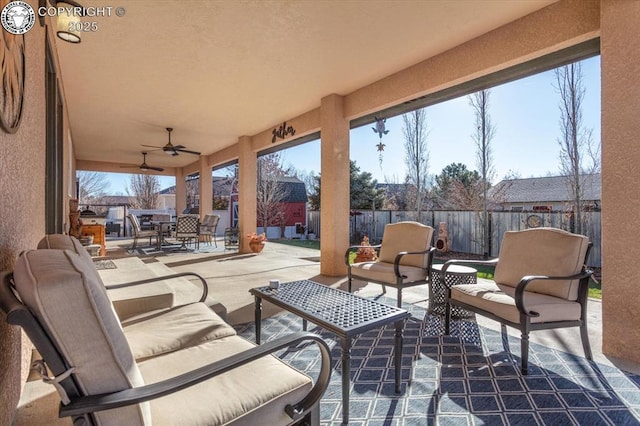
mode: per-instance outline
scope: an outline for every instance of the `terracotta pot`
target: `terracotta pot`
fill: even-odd
[[[259,253],[263,250],[265,243],[264,241],[259,242],[255,241],[257,242],[250,242],[249,244],[250,248],[253,253]]]

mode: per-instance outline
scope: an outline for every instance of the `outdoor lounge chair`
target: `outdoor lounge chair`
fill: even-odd
[[[146,336],[123,329],[115,314],[101,280],[89,260],[71,250],[34,250],[23,252],[16,261],[14,273],[2,272],[0,276],[0,307],[6,314],[8,323],[22,327],[41,355],[49,373],[45,380],[55,386],[62,402],[59,417],[71,416],[75,425],[153,425],[290,424],[303,421],[319,425],[318,402],[328,384],[331,370],[330,350],[321,337],[308,333],[297,333],[257,346],[241,338],[200,302],[188,306],[200,311],[197,320],[170,313],[157,314],[153,319],[160,336]],[[274,357],[270,353],[304,342],[316,342],[321,354],[320,371],[316,382]],[[144,347],[147,353],[134,354],[134,347]],[[143,339],[156,340],[153,346]]]
[[[383,290],[386,294],[386,286],[396,287],[398,292],[397,297],[397,306],[402,307],[402,289],[408,287],[429,283],[429,274],[435,250],[431,245],[434,229],[429,226],[416,222],[405,221],[386,225],[384,230],[382,244],[375,246],[366,246],[375,248],[378,253],[378,261],[369,261],[350,264],[349,257],[351,252],[365,246],[352,246],[348,248],[345,254],[345,259],[348,269],[348,291],[352,292],[352,279],[355,278],[384,285]]]
[[[457,264],[470,265],[495,265],[494,281],[484,280],[476,284],[453,285],[447,292],[445,316],[445,333],[449,335],[451,306],[455,305],[500,322],[504,333],[507,325],[521,330],[521,374],[528,374],[529,331],[570,327],[580,327],[583,348],[587,359],[592,358],[587,331],[587,303],[588,285],[592,272],[585,268],[591,245],[586,237],[553,228],[534,228],[521,231],[506,232],[500,248],[499,258],[488,261],[462,260],[448,260],[442,268],[442,283],[449,266]]]
[[[220,303],[209,295],[207,282],[204,278],[194,272],[181,272],[181,273],[152,276],[148,278],[114,284],[105,284],[109,297],[112,302],[120,321],[128,321],[132,318],[194,302],[202,302],[224,319],[227,315],[226,308]],[[49,234],[42,238],[36,248],[41,249],[71,250],[77,254],[93,262],[84,246],[74,237],[60,234]],[[194,277],[199,281],[200,290],[197,285],[185,280]]]
[[[134,239],[132,244],[131,251],[135,250],[137,246],[138,238],[144,238],[149,237],[149,245],[151,245],[152,238],[157,238],[158,234],[155,230],[142,230],[139,222],[137,217],[134,214],[130,213],[126,215],[130,221]]]

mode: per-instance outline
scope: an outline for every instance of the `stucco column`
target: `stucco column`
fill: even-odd
[[[200,156],[199,183],[199,192],[200,208],[199,210],[201,221],[205,215],[211,213],[212,209],[213,194],[212,183],[212,170],[208,163],[206,156]]]
[[[321,102],[321,236],[321,274],[331,276],[341,276],[347,273],[346,266],[344,262],[344,253],[349,243],[350,175],[349,150],[349,122],[344,118],[343,109],[343,97],[334,94],[323,98]]]
[[[239,219],[239,230],[240,252],[245,253],[251,252],[247,240],[246,235],[256,231],[257,211],[257,156],[255,151],[253,150],[251,137],[247,136],[243,136],[239,138],[238,177],[238,197],[239,207],[238,211]]]
[[[176,182],[175,199],[175,203],[176,215],[181,214],[186,208],[186,185],[185,180],[184,173],[182,168],[176,168],[175,178]]]
[[[640,73],[640,32],[637,27],[640,14],[640,1],[601,1],[601,76],[602,185],[602,231],[603,299],[602,313],[603,327],[603,354],[640,363],[640,318],[638,284],[640,265],[638,261],[638,245],[640,241],[640,227],[636,226],[631,213],[640,210],[640,199],[637,195],[640,178],[640,121],[637,116],[640,109],[640,85],[637,80]]]

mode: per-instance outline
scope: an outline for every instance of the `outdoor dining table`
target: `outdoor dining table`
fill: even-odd
[[[157,245],[157,250],[162,250],[162,245],[167,246],[171,244],[165,240],[165,234],[169,231],[175,226],[176,222],[174,221],[151,221],[154,227],[158,234],[156,239]]]

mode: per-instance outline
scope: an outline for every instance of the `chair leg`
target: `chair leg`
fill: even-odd
[[[445,319],[444,317],[445,323],[445,329],[444,331],[445,335],[449,335],[450,333],[451,310],[451,306],[448,299],[447,299],[445,303]]]
[[[399,287],[397,293],[397,306],[398,308],[402,308],[402,288]]]
[[[528,375],[528,361],[529,341],[529,337],[530,327],[529,318],[521,314],[521,371],[522,375]]]
[[[217,248],[217,244],[216,237],[215,233],[212,233],[212,235],[213,243],[214,243],[216,248]]]
[[[132,243],[131,251],[135,250],[137,245],[137,237],[134,236],[133,245]]]
[[[587,321],[583,319],[583,323],[580,327],[581,338],[584,352],[585,352],[585,356],[588,360],[592,360],[592,353],[591,351],[589,339],[587,325]]]
[[[352,278],[350,268],[348,271],[348,292],[351,293],[352,291]]]

